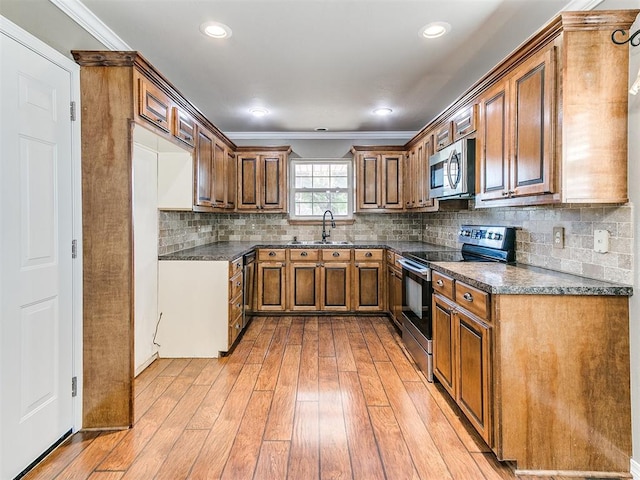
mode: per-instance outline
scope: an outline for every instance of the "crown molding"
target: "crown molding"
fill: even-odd
[[[282,131],[284,132],[225,132],[225,135],[232,140],[280,140],[284,139],[291,140],[317,140],[319,139],[328,140],[349,139],[347,140],[361,139],[386,140],[390,139],[407,141],[415,136],[418,131],[365,131],[315,132],[302,131],[292,132]]]
[[[104,45],[107,49],[115,51],[129,51],[133,49],[125,42],[103,22],[79,0],[48,0],[52,3],[66,14],[73,20],[90,34]]]

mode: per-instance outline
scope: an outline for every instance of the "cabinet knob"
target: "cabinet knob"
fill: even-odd
[[[365,257],[371,257],[373,256],[371,252],[366,252],[365,255]]]
[[[340,255],[340,253],[338,252],[333,252],[332,255],[334,257],[339,257]]]
[[[270,251],[268,255],[272,257],[276,255],[277,254],[273,251]]]
[[[473,295],[471,293],[467,292],[465,292],[463,296],[464,299],[469,302],[473,302]]]
[[[236,284],[236,286],[241,286],[241,282],[239,280]]]
[[[439,280],[438,279],[436,283],[439,287],[443,287],[444,286],[444,282],[440,279]]]
[[[303,257],[307,257],[308,256],[308,252],[304,251],[299,254]]]

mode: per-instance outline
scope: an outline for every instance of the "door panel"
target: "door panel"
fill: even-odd
[[[0,218],[2,227],[1,258],[0,387],[2,394],[0,429],[0,478],[13,478],[73,427],[71,387],[72,367],[72,271],[71,245],[73,228],[72,133],[69,111],[71,96],[71,73],[0,33],[2,123],[0,149]]]

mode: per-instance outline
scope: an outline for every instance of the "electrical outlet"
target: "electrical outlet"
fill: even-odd
[[[610,235],[607,230],[594,230],[594,251],[598,253],[607,253],[609,250],[609,243]]]
[[[553,230],[553,248],[557,248],[560,249],[564,248],[564,228],[562,227],[554,227]]]

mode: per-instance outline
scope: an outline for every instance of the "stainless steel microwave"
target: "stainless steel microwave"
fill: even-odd
[[[461,139],[432,155],[429,160],[430,192],[430,198],[445,198],[449,197],[466,198],[473,196],[475,188],[475,139]]]

